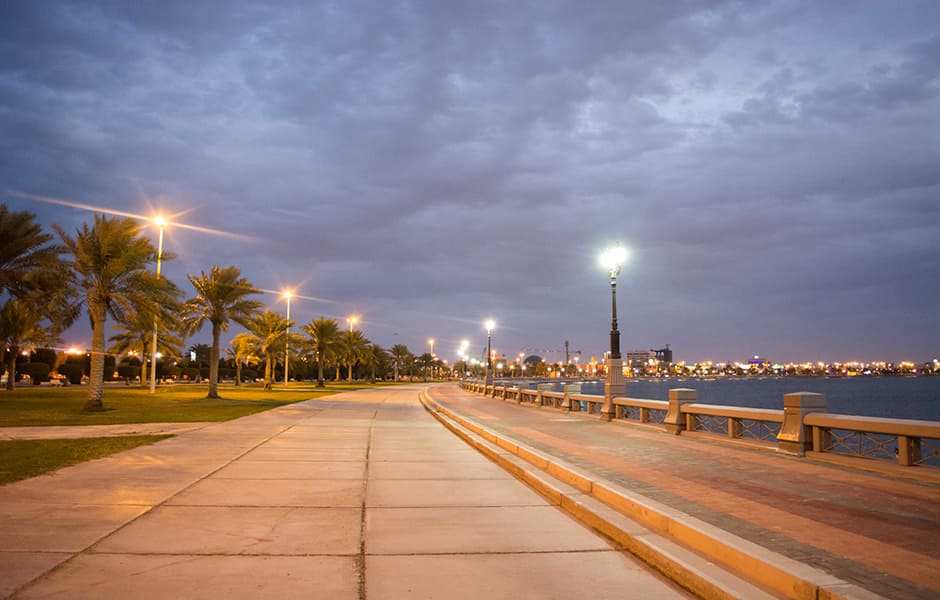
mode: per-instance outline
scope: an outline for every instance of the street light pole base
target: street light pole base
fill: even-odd
[[[609,358],[607,366],[607,373],[605,383],[604,401],[601,412],[606,420],[612,420],[615,414],[615,407],[612,400],[616,397],[623,397],[626,393],[626,387],[623,375],[623,363],[622,358]]]

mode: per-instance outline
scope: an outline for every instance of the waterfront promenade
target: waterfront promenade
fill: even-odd
[[[431,400],[453,416],[503,438],[506,448],[516,444],[559,459],[587,478],[611,483],[639,502],[651,501],[678,519],[695,518],[721,531],[885,597],[894,598],[940,598],[940,483],[936,476],[917,479],[917,468],[890,468],[880,473],[716,441],[670,435],[650,427],[615,422],[483,396],[448,384],[431,388]]]
[[[404,386],[346,393],[286,406],[225,423],[201,424],[162,442],[0,487],[0,598],[279,598],[366,599],[429,598],[455,599],[686,598],[691,596],[600,535],[575,520],[452,434],[424,409],[417,399],[424,386]],[[34,429],[13,437],[41,435]]]

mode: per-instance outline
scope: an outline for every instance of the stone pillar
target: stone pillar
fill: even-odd
[[[807,450],[812,449],[812,432],[809,426],[804,425],[804,418],[807,414],[826,411],[826,399],[823,394],[806,392],[784,394],[784,419],[777,437],[780,451],[799,456],[803,456]]]
[[[541,393],[547,391],[552,391],[553,387],[554,387],[552,383],[538,383],[536,387],[538,392],[538,406],[543,406],[546,401],[546,397]]]
[[[569,413],[571,405],[569,396],[572,394],[581,394],[581,383],[565,384],[564,387],[564,398],[562,402],[561,408],[565,409]]]
[[[684,416],[681,411],[681,407],[686,404],[695,403],[697,400],[697,393],[695,389],[681,388],[669,389],[669,403],[667,413],[664,420],[665,431],[678,436],[682,431],[686,429],[686,421]]]
[[[604,402],[601,411],[603,418],[610,421],[614,416],[614,412],[613,398],[618,397],[622,397],[626,395],[626,390],[625,381],[623,375],[623,363],[622,358],[608,358],[607,365],[607,373],[605,384]]]

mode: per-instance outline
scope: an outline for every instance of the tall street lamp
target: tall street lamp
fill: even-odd
[[[285,388],[288,387],[289,377],[288,379],[289,365],[289,346],[290,324],[290,310],[292,294],[292,290],[286,290],[281,293],[287,302],[286,319],[287,324],[286,328],[285,349],[285,361],[284,384]]]
[[[626,261],[627,253],[623,246],[617,245],[609,248],[601,254],[600,261],[608,273],[611,285],[612,303],[612,321],[610,335],[610,348],[605,385],[604,403],[601,411],[605,418],[609,420],[614,416],[613,398],[626,395],[620,344],[620,333],[618,329],[616,297],[616,279],[620,272],[621,265]]]
[[[434,355],[434,349],[435,339],[433,338],[429,338],[428,341],[430,348],[430,353],[433,358]]]
[[[352,335],[354,325],[359,321],[358,316],[354,315],[346,319],[349,323],[349,331]],[[348,365],[347,381],[350,383],[352,382],[352,377],[353,365],[352,358],[351,361]],[[339,374],[339,366],[337,366],[337,379]],[[351,341],[351,334],[350,339]]]
[[[467,350],[469,346],[469,340],[465,339],[461,341],[459,353],[462,358],[463,362],[463,372],[465,378],[467,374],[467,362],[468,358],[467,354]]]
[[[492,331],[495,327],[495,320],[490,319],[485,322],[485,327],[487,331],[487,353],[485,371],[484,386],[493,385],[492,361],[491,340],[491,335]]]
[[[154,394],[156,387],[156,371],[157,355],[158,333],[158,317],[155,313],[151,353],[150,394]],[[159,237],[157,258],[156,275],[159,280],[161,273],[163,239],[166,222],[163,217],[159,216],[153,219],[153,223],[159,227]]]

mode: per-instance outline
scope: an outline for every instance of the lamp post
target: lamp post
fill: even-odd
[[[285,362],[284,385],[287,389],[289,380],[288,376],[289,370],[289,346],[290,324],[290,310],[292,294],[292,290],[286,290],[282,292],[283,297],[285,297],[287,302],[286,317],[287,326],[286,326],[285,349]]]
[[[158,316],[155,314],[151,351],[150,394],[154,394],[156,387],[156,371],[157,355],[158,333]],[[162,217],[158,216],[153,221],[159,228],[159,237],[157,258],[156,275],[159,280],[161,274],[162,254],[164,231],[166,222]]]
[[[493,385],[492,361],[491,340],[492,331],[495,327],[495,320],[489,319],[484,324],[487,331],[487,353],[485,369],[484,386]]]
[[[430,353],[433,358],[434,355],[434,349],[435,339],[433,338],[429,338],[428,341],[430,348]]]
[[[465,339],[461,341],[460,348],[458,352],[462,359],[463,363],[463,371],[464,377],[466,377],[467,371],[467,362],[468,358],[467,354],[467,350],[469,346],[469,340]]]
[[[350,341],[352,340],[352,334],[354,325],[359,321],[358,316],[354,315],[346,319],[349,323]],[[347,380],[350,384],[352,381],[353,364],[352,359],[350,359],[351,362],[347,365],[348,369],[347,376]],[[339,367],[337,364],[337,380],[339,376]]]
[[[613,399],[626,393],[620,345],[620,333],[618,329],[616,297],[616,279],[619,274],[621,265],[625,262],[627,255],[626,251],[622,246],[618,245],[606,250],[600,257],[601,263],[607,270],[611,286],[612,310],[612,318],[610,336],[610,347],[605,384],[604,404],[601,411],[605,418],[609,420],[614,416],[614,410]]]

